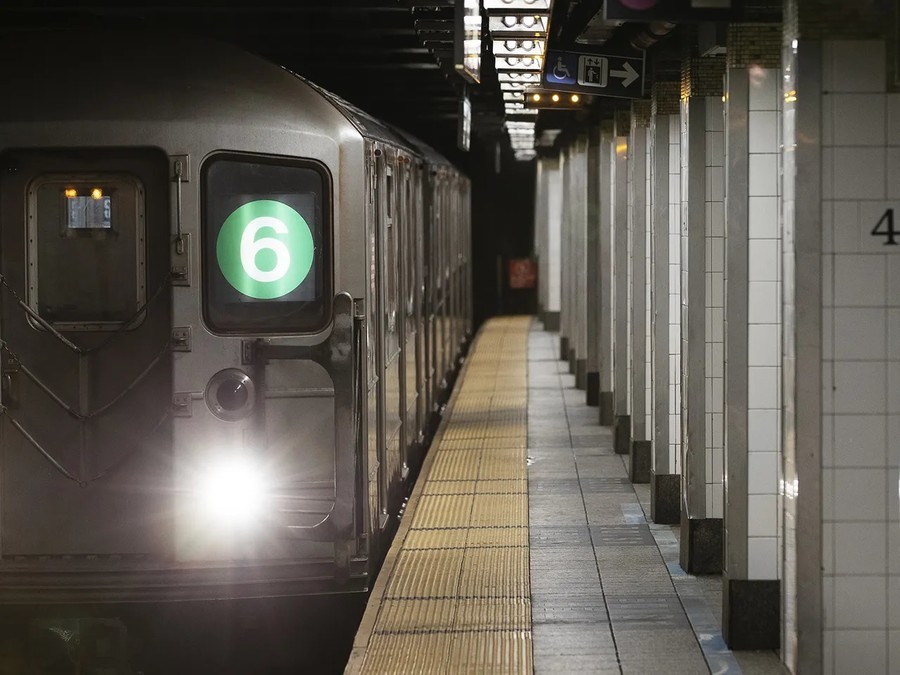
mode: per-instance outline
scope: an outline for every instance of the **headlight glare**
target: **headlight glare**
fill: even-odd
[[[198,488],[198,497],[202,511],[207,515],[226,524],[241,526],[257,521],[264,511],[267,490],[265,477],[258,467],[243,458],[233,458],[211,468],[201,479]]]

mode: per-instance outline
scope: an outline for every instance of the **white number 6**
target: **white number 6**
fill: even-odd
[[[287,274],[291,264],[291,256],[288,248],[283,241],[272,237],[265,237],[255,240],[257,232],[264,228],[271,228],[277,234],[287,234],[289,230],[286,224],[277,218],[269,216],[261,216],[249,222],[243,232],[240,245],[240,257],[242,266],[246,274],[255,281],[265,283],[277,281]],[[271,250],[275,253],[276,261],[274,268],[268,271],[261,270],[256,263],[256,258],[259,252],[266,249]]]

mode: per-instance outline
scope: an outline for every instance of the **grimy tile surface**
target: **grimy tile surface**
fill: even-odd
[[[506,317],[488,321],[478,335],[375,586],[353,646],[346,673],[621,673],[649,674],[741,673],[741,660],[725,648],[719,628],[720,582],[685,575],[678,565],[677,529],[648,523],[649,491],[629,482],[623,458],[613,452],[611,430],[598,426],[596,409],[588,408],[566,364],[557,360],[558,338],[527,317]],[[752,655],[745,673],[784,673],[773,653]]]
[[[646,486],[633,486],[628,478],[624,457],[614,454],[612,430],[598,426],[598,409],[585,406],[585,392],[577,390],[567,362],[558,361],[558,335],[545,332],[535,321],[529,340],[528,475],[533,664],[535,673],[586,673],[683,674],[786,673],[773,652],[734,655],[723,645],[720,623],[720,577],[690,577],[679,568],[677,528],[649,522],[649,491]]]

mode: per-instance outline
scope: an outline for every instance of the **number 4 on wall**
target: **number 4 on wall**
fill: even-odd
[[[870,233],[874,236],[883,236],[887,238],[883,245],[898,245],[897,237],[900,233],[895,229],[894,216],[894,212],[892,208],[888,208],[876,224],[874,228]]]

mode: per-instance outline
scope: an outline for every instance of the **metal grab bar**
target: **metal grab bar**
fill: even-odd
[[[149,309],[162,294],[164,290],[170,287],[172,277],[171,273],[167,276],[149,299],[107,337],[98,344],[88,349],[82,348],[75,344],[59,331],[21,298],[4,276],[0,273],[0,286],[8,290],[23,311],[43,328],[57,339],[62,344],[75,353],[82,356],[91,354],[104,348],[120,335],[128,331],[134,322]]]
[[[115,473],[136,455],[143,447],[145,441],[155,433],[171,415],[171,410],[166,408],[162,417],[142,439],[133,443],[132,450],[121,457],[114,463],[100,472],[88,478],[80,478],[71,472],[48,451],[10,412],[6,406],[0,406],[0,411],[22,435],[51,465],[54,469],[67,479],[77,483],[82,487]]]
[[[81,413],[59,396],[30,369],[26,366],[6,342],[0,339],[0,347],[10,355],[29,379],[72,417],[80,421],[86,421],[100,416],[109,410],[142,382],[153,369],[170,350],[170,343],[168,340],[163,347],[146,367],[133,381],[111,400],[96,410],[86,413]]]
[[[273,345],[259,339],[248,345],[253,362],[264,363],[269,360],[293,359],[305,359],[317,362],[329,373],[334,383],[335,418],[334,501],[330,510],[319,522],[308,526],[292,526],[288,529],[296,537],[309,540],[334,542],[335,548],[335,574],[339,581],[348,579],[354,533],[359,439],[361,432],[361,411],[358,392],[362,379],[360,361],[362,352],[361,341],[365,326],[363,318],[355,315],[353,298],[346,292],[334,297],[332,333],[325,342],[313,346]]]

